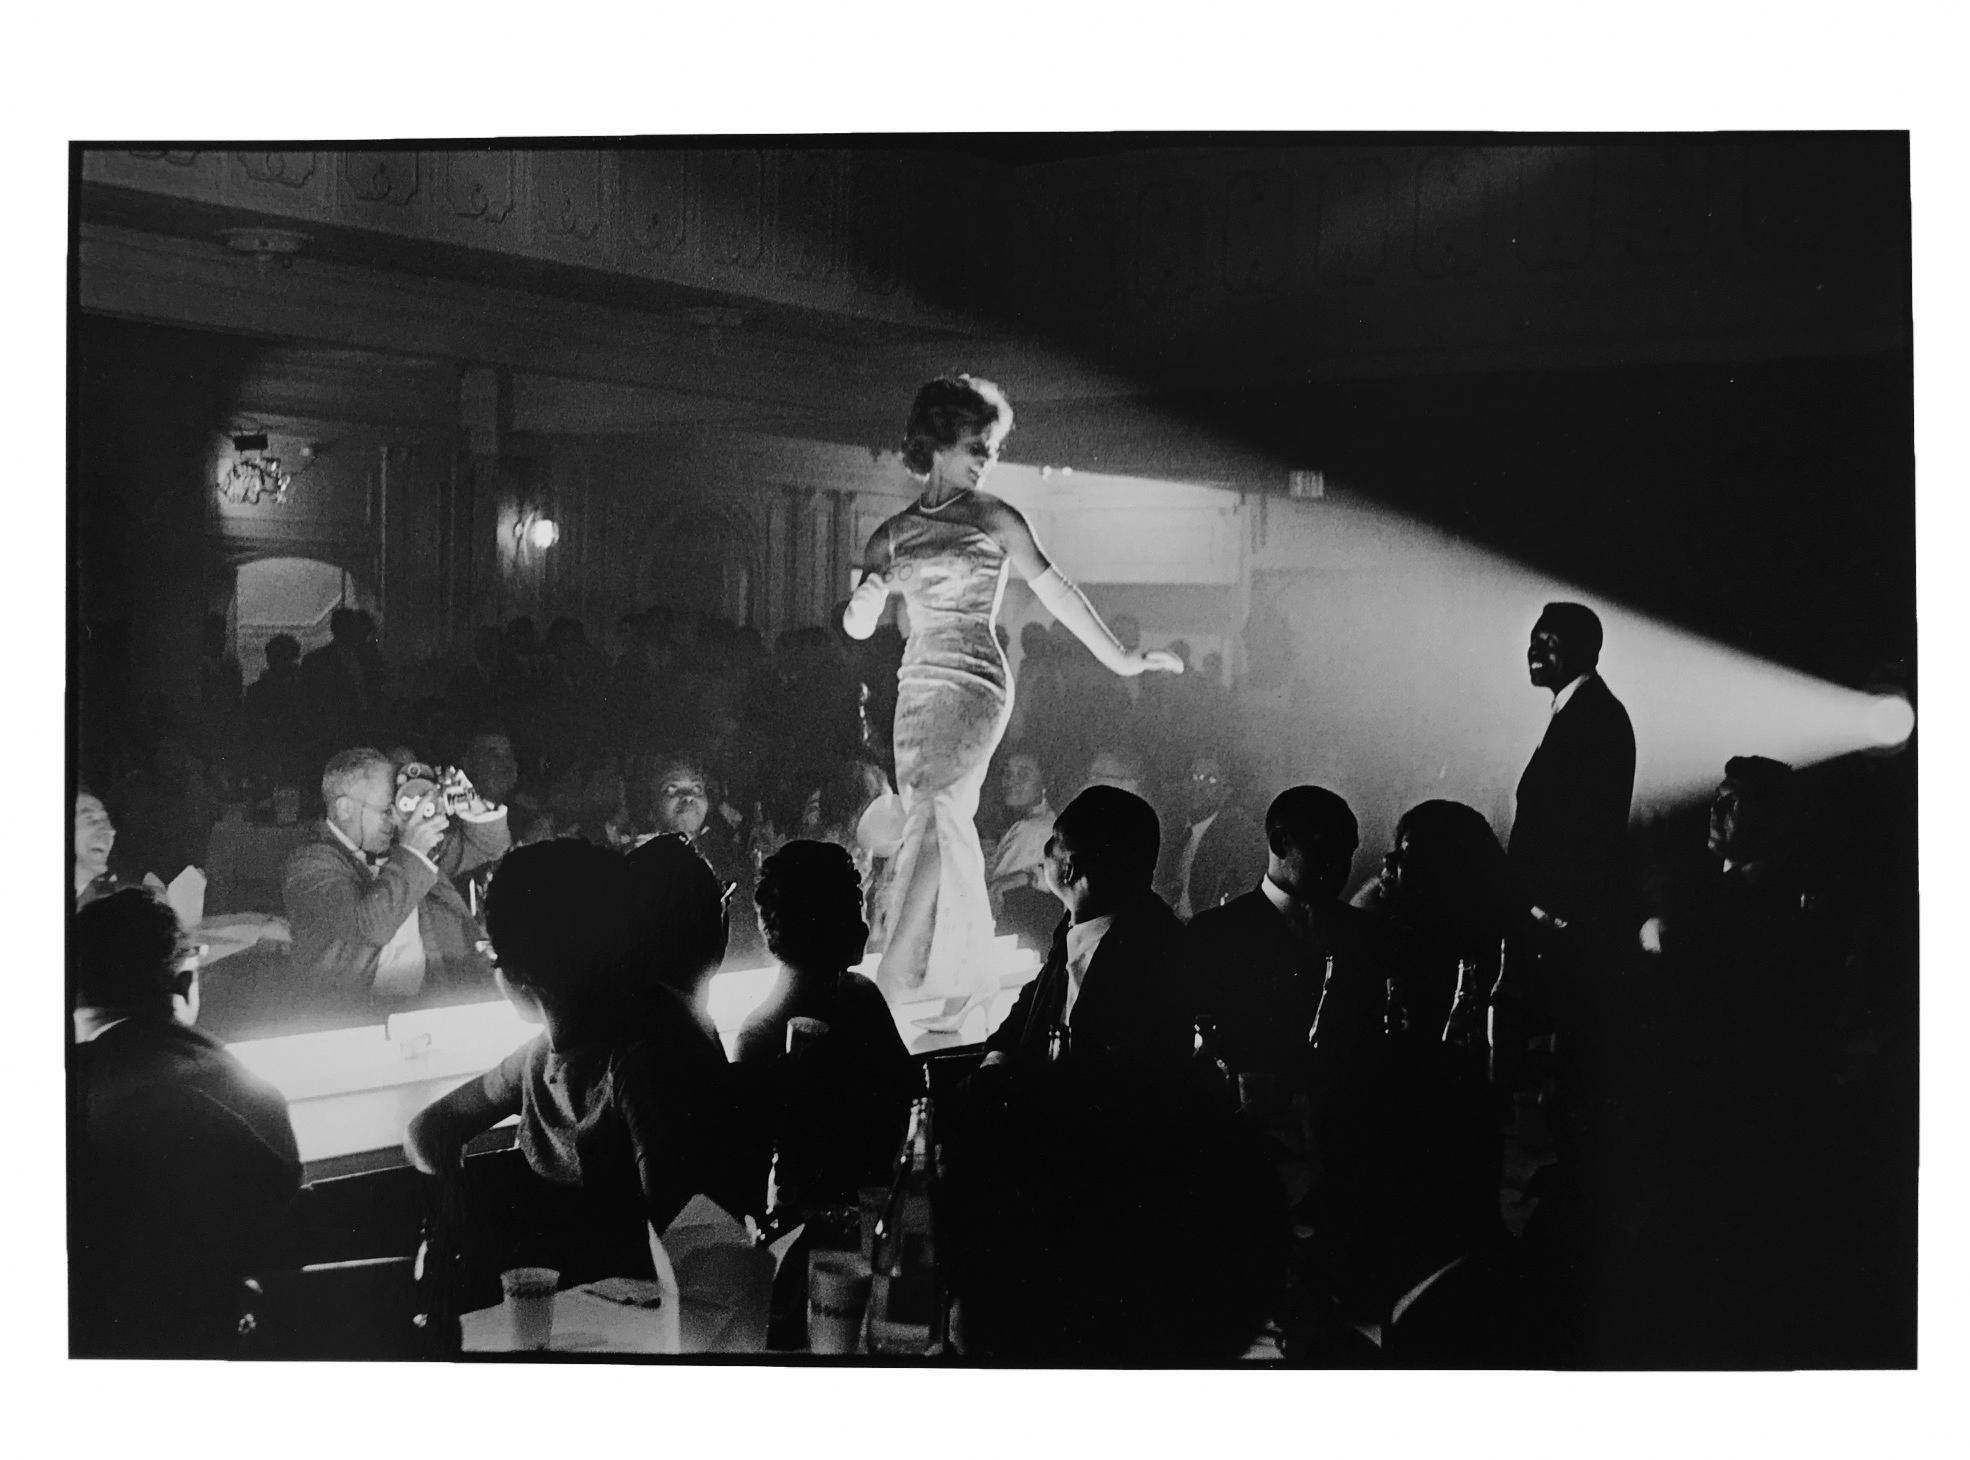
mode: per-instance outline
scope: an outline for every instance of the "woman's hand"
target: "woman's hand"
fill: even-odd
[[[1163,650],[1136,651],[1127,656],[1118,672],[1125,677],[1135,677],[1147,672],[1183,673],[1183,661],[1176,654]]]

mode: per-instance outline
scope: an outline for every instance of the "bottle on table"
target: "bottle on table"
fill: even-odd
[[[1057,1021],[1050,1025],[1047,1032],[1046,1049],[1046,1062],[1050,1064],[1058,1063],[1070,1056],[1072,1046],[1071,1031],[1066,1023]]]
[[[1384,980],[1386,985],[1383,1019],[1383,1034],[1389,1038],[1401,1038],[1408,1034],[1410,1026],[1409,1013],[1398,981],[1393,975]]]
[[[871,1355],[922,1356],[941,1351],[945,1336],[944,1301],[937,1261],[933,1191],[935,1173],[932,1099],[927,1093],[913,1102],[906,1137],[897,1159],[896,1175],[875,1232],[871,1287],[866,1320],[866,1347]]]
[[[1492,980],[1481,977],[1478,960],[1468,957],[1459,957],[1456,989],[1442,1034],[1443,1042],[1451,1047],[1474,1054],[1485,1053],[1482,1045],[1486,1032],[1486,1015],[1488,1007],[1488,988]]]

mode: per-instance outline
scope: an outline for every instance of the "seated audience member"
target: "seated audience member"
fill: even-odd
[[[75,1071],[83,1110],[73,1262],[73,1351],[80,1356],[223,1357],[235,1351],[244,1277],[293,1262],[291,1223],[302,1170],[284,1097],[248,1071],[216,1041],[192,1027],[198,1014],[198,977],[172,909],[143,890],[127,888],[90,904],[77,915],[71,943],[77,986]]]
[[[1460,959],[1474,962],[1487,993],[1498,975],[1501,942],[1511,926],[1514,909],[1505,855],[1487,821],[1474,809],[1456,801],[1430,800],[1409,809],[1400,819],[1381,876],[1363,888],[1354,905],[1371,910],[1383,935],[1387,977],[1396,983],[1394,996],[1406,1025],[1415,1032],[1435,1038],[1444,1028],[1455,995]]]
[[[1140,797],[1144,794],[1146,767],[1140,752],[1128,744],[1119,743],[1099,748],[1087,762],[1083,789],[1093,786],[1110,786]]]
[[[1206,752],[1191,759],[1179,790],[1184,802],[1184,832],[1166,842],[1156,888],[1184,920],[1252,889],[1266,869],[1265,841],[1261,827],[1233,800],[1234,784],[1221,757]]]
[[[1539,1321],[1498,1210],[1499,1142],[1484,1088],[1442,1043],[1388,1040],[1357,1061],[1315,1117],[1316,1181],[1307,1205],[1314,1229],[1307,1268],[1289,1304],[1285,1350],[1288,1360],[1320,1366],[1418,1368],[1511,1368],[1546,1364]]]
[[[1051,1032],[1058,1025],[1068,1029],[1074,1056],[1131,1063],[1174,1074],[1184,1069],[1192,1048],[1192,1027],[1187,1005],[1189,978],[1182,924],[1150,885],[1158,854],[1159,828],[1155,810],[1139,797],[1106,785],[1083,790],[1058,816],[1046,850],[1046,882],[1066,909],[1041,972],[1025,988],[1005,1020],[986,1042],[986,1063],[1045,1061]]]
[[[851,968],[862,956],[867,938],[860,880],[848,852],[833,844],[796,840],[766,859],[754,897],[768,950],[782,965],[782,975],[767,999],[747,1020],[737,1036],[735,1060],[755,1116],[752,1129],[777,1146],[779,1196],[796,1207],[853,1205],[859,1186],[886,1181],[920,1080],[878,986]]]
[[[116,829],[102,801],[86,788],[78,788],[74,807],[73,869],[76,906],[80,908],[117,890],[121,884],[107,865],[116,840]]]
[[[668,834],[654,837],[636,848],[626,859],[631,888],[630,954],[634,971],[681,996],[693,1010],[702,1013],[703,986],[725,958],[729,939],[729,889],[683,836]]]
[[[520,781],[518,761],[510,738],[500,729],[487,727],[476,731],[467,744],[459,766],[488,803],[504,805],[511,801]]]
[[[1051,835],[1056,814],[1048,799],[1041,759],[1027,750],[1014,750],[1004,761],[1003,802],[1013,816],[987,858],[987,887],[999,931],[1017,936],[1023,946],[1045,948],[1058,917],[1058,905],[1044,887],[1045,844]]]
[[[957,1303],[953,1327],[967,1359],[1022,1365],[1147,1365],[1177,1367],[1234,1362],[1248,1350],[1281,1296],[1291,1232],[1285,1202],[1261,1144],[1232,1118],[1198,1104],[1183,1086],[1138,1069],[1090,1066],[1071,1060],[1012,1071],[1002,1109],[980,1115],[951,1151],[940,1250]]]
[[[1323,787],[1294,786],[1274,798],[1265,820],[1266,869],[1257,886],[1217,908],[1201,911],[1188,927],[1196,1013],[1216,1024],[1219,1053],[1234,1073],[1257,1072],[1297,1082],[1308,1070],[1310,1037],[1320,1036],[1319,1063],[1330,1069],[1378,1028],[1383,1006],[1380,971],[1367,918],[1339,901],[1357,845],[1357,823],[1345,800]],[[1334,977],[1325,978],[1330,956]]]
[[[647,1230],[661,1233],[695,1193],[704,1192],[735,1215],[755,1211],[764,1176],[749,1161],[754,1147],[739,1127],[732,1073],[721,1048],[674,993],[626,973],[627,908],[634,894],[623,857],[574,839],[517,849],[504,859],[488,891],[487,921],[498,987],[521,1014],[544,1030],[486,1074],[434,1102],[410,1121],[404,1149],[417,1169],[435,1175],[455,1169],[465,1142],[510,1116],[519,1116],[517,1144],[533,1172],[569,1197],[555,1230],[535,1234],[532,1259],[561,1269],[564,1279],[649,1273]]]
[[[324,769],[321,786],[326,813],[315,839],[293,850],[284,869],[283,898],[292,934],[291,964],[309,994],[354,1003],[403,1001],[442,985],[469,985],[485,977],[477,926],[463,898],[445,877],[437,861],[451,818],[434,810],[429,798],[407,815],[401,811],[390,762],[380,751],[365,747],[337,753]],[[504,807],[460,814],[462,843],[457,871],[468,871],[504,853],[510,843]]]

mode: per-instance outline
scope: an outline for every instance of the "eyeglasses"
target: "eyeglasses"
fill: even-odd
[[[707,798],[707,791],[703,783],[689,782],[671,782],[663,785],[659,791],[662,796],[672,798],[690,797]]]
[[[1223,784],[1225,778],[1221,775],[1216,773],[1194,772],[1190,774],[1189,779],[1192,784],[1214,786]]]

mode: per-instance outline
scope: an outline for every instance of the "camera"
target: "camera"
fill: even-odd
[[[456,816],[486,806],[462,771],[454,767],[435,768],[413,761],[399,769],[396,776],[396,805],[400,814],[407,818],[419,815],[430,817],[439,815]]]

